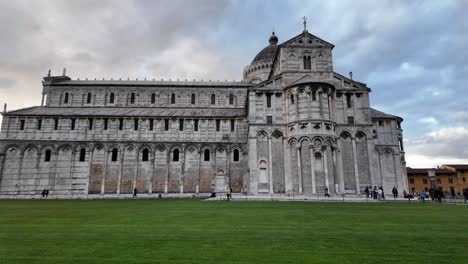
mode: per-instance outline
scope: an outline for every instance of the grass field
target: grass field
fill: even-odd
[[[410,263],[468,263],[468,206],[395,203],[324,203],[288,202],[239,202],[184,200],[97,200],[93,201],[67,200],[28,201],[14,200],[0,200],[0,263],[208,263]]]

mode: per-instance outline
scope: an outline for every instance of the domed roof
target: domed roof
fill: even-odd
[[[263,49],[256,55],[251,64],[255,64],[259,62],[272,62],[276,54],[277,48],[278,39],[274,32],[273,32],[269,39],[269,45]]]

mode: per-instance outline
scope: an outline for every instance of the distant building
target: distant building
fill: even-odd
[[[298,193],[312,195],[323,194],[327,188],[330,194],[362,194],[367,186],[382,186],[387,194],[396,185],[399,191],[408,190],[401,124],[402,118],[381,112],[370,107],[370,89],[366,84],[335,72],[333,68],[332,52],[334,45],[311,34],[305,29],[300,34],[280,44],[274,33],[270,36],[268,44],[243,71],[243,80],[234,82],[221,81],[113,80],[73,80],[65,75],[44,77],[42,105],[11,111],[4,111],[0,139],[0,194],[38,195],[44,188],[50,189],[51,194],[70,195],[131,193],[134,188],[143,193],[209,193],[214,189],[222,192],[228,184],[236,193],[244,189],[251,194]]]
[[[424,190],[427,192],[433,187],[453,196],[461,196],[463,192],[462,183],[459,179],[455,170],[447,168],[413,168],[407,167],[408,182],[410,191],[414,193],[418,193]]]
[[[468,190],[468,164],[446,164],[448,165],[443,165],[439,167],[441,168],[451,170],[456,172],[457,176],[457,183],[458,183],[455,189],[456,189],[457,193],[463,193],[464,190]]]

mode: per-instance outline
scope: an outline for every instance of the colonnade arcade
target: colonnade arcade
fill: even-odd
[[[110,194],[131,193],[136,187],[139,193],[168,193],[186,192],[190,193],[211,192],[215,177],[224,179],[223,185],[231,184],[234,191],[240,191],[243,185],[243,176],[245,168],[244,147],[239,144],[224,144],[220,143],[206,144],[180,143],[166,144],[88,143],[79,143],[73,144],[66,143],[54,145],[28,144],[24,145],[9,145],[0,150],[0,176],[2,189],[15,190],[16,194],[37,194],[44,189],[50,189],[53,194]]]

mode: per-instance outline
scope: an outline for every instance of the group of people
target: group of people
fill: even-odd
[[[365,190],[366,198],[371,198],[377,200],[381,200],[385,199],[385,195],[383,189],[383,187],[381,186],[377,188],[377,186],[374,186],[374,188],[372,190],[370,186],[366,186]],[[394,196],[394,198],[398,197],[398,191],[395,186],[392,190],[392,192]]]
[[[48,197],[49,193],[49,189],[43,189],[41,193],[42,197],[44,198]]]

